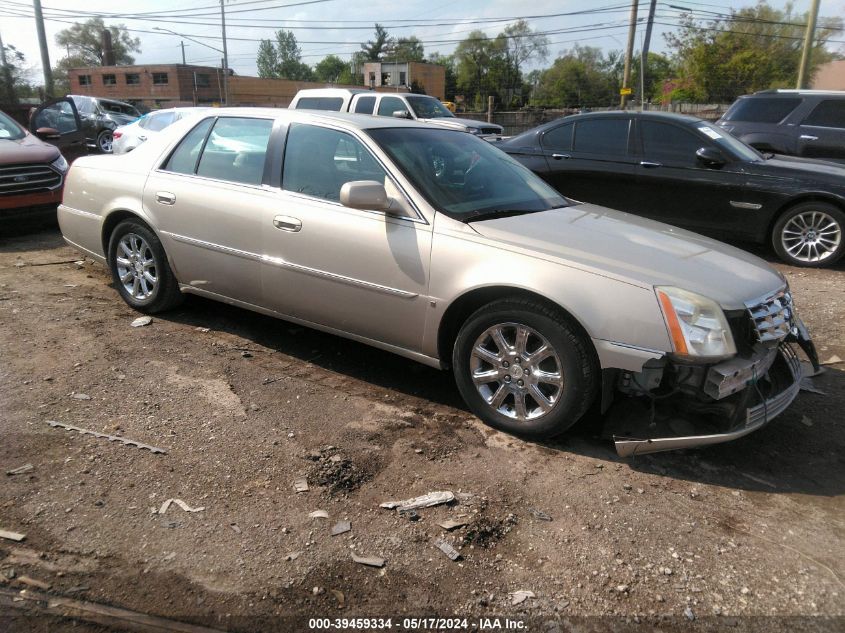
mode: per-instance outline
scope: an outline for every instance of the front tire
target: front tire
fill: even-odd
[[[779,257],[788,264],[801,267],[824,267],[832,265],[845,254],[845,213],[830,203],[811,201],[798,204],[786,211],[775,223],[772,234],[772,244]]]
[[[453,350],[453,369],[459,390],[472,411],[485,423],[502,431],[538,439],[553,437],[567,430],[581,418],[595,398],[598,385],[598,362],[588,340],[565,315],[540,303],[528,300],[511,299],[493,302],[481,308],[471,315],[459,332]]]
[[[144,224],[136,220],[126,220],[116,226],[110,238],[108,252],[108,262],[115,286],[126,303],[135,309],[150,314],[165,311],[179,304],[183,298],[179,290],[178,283],[168,264],[165,252],[157,236]]]
[[[96,141],[96,146],[99,152],[104,153],[112,153],[113,149],[113,134],[111,130],[105,129],[98,134]]]

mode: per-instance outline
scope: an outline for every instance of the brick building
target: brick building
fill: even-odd
[[[109,98],[144,105],[151,108],[169,107],[178,105],[209,104],[222,101],[223,87],[223,73],[221,68],[176,64],[161,65],[109,66],[70,69],[69,74],[70,93],[74,94]]]
[[[363,66],[364,83],[370,88],[391,87],[400,87],[409,88],[415,83],[427,94],[442,100],[445,98],[445,68],[439,65],[420,62],[365,62]]]

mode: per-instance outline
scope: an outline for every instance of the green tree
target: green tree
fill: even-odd
[[[400,38],[396,39],[389,51],[390,58],[398,62],[422,62],[425,58],[424,47],[421,41],[415,36],[404,38]]]
[[[387,31],[382,25],[375,23],[375,38],[360,45],[361,49],[363,61],[380,61],[389,48],[392,43]]]
[[[316,79],[319,81],[331,83],[341,83],[340,78],[350,74],[349,68],[349,64],[335,55],[328,55],[315,65],[314,72]]]
[[[435,52],[430,55],[426,61],[431,64],[442,65],[445,69],[445,99],[453,102],[458,91],[457,86],[457,76],[455,70],[454,56],[450,55],[446,56]]]
[[[140,39],[131,37],[123,24],[115,25],[106,27],[101,18],[92,18],[83,23],[75,23],[70,27],[57,33],[55,37],[56,43],[67,51],[69,57],[75,57],[80,61],[82,66],[103,66],[105,59],[105,52],[102,45],[102,34],[104,30],[110,30],[115,61],[116,65],[132,65],[135,60],[131,53],[140,51]]]
[[[674,83],[685,97],[705,102],[730,102],[740,95],[768,88],[795,87],[807,15],[795,13],[792,3],[787,3],[783,9],[772,8],[765,0],[760,0],[755,6],[731,10],[730,16],[703,22],[688,14],[683,17],[680,31],[665,34],[666,41],[674,51],[674,60],[679,68]],[[843,28],[842,17],[820,19],[816,30],[812,56],[813,69],[835,57],[826,48],[826,42]]]
[[[501,52],[501,61],[499,65],[501,74],[501,84],[504,101],[516,105],[521,105],[523,88],[522,70],[525,64],[532,60],[545,61],[548,56],[548,37],[533,31],[525,20],[520,20],[508,26],[496,37],[496,49]]]
[[[571,108],[600,107],[613,105],[618,99],[618,91],[621,81],[621,77],[619,69],[621,56],[616,50],[605,55],[599,48],[576,46],[553,61],[552,67],[543,71],[535,78],[536,86],[532,103],[536,105]]]
[[[464,94],[466,103],[477,109],[486,109],[487,98],[495,89],[490,76],[490,70],[494,59],[498,54],[495,44],[483,31],[474,30],[465,39],[458,43],[454,53],[454,59],[457,84],[457,89]]]
[[[17,103],[20,97],[24,96],[21,92],[28,92],[32,90],[27,82],[23,79],[25,58],[24,54],[13,45],[3,45],[6,63],[0,69],[0,103],[12,105]]]
[[[276,49],[271,40],[264,39],[260,41],[256,58],[258,76],[262,78],[277,78],[279,75],[279,61]]]
[[[313,80],[314,76],[312,69],[306,64],[301,61],[301,50],[293,32],[285,30],[278,30],[275,35],[275,42],[268,40],[261,40],[256,59],[259,76],[263,78],[277,78],[304,81]]]

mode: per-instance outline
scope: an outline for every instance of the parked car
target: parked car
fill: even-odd
[[[405,93],[387,93],[361,89],[350,89],[332,88],[330,89],[304,89],[297,92],[289,106],[290,109],[330,110],[334,111],[403,118],[427,122],[450,129],[456,129],[476,135],[487,140],[501,140],[504,128],[496,124],[456,117],[450,109],[436,98],[431,96]]]
[[[176,305],[184,293],[197,294],[363,342],[438,368],[452,367],[460,391],[470,408],[490,426],[531,437],[547,437],[565,431],[591,407],[607,406],[614,397],[640,397],[693,414],[705,410],[713,416],[701,435],[618,438],[618,451],[629,454],[718,443],[753,432],[783,411],[797,395],[801,370],[790,340],[813,352],[812,344],[794,309],[786,279],[758,257],[701,236],[599,206],[569,201],[496,147],[469,134],[398,119],[288,110],[221,109],[178,122],[126,156],[81,158],[72,166],[58,218],[66,241],[109,267],[118,293],[133,309],[154,314]]]
[[[112,153],[117,154],[128,153],[142,143],[170,125],[184,117],[200,111],[206,110],[208,108],[181,107],[159,110],[146,114],[131,123],[116,128],[113,133]]]
[[[716,126],[697,118],[658,112],[619,112],[578,114],[552,121],[496,145],[528,167],[566,196],[619,209],[720,238],[770,243],[781,259],[795,266],[819,267],[833,265],[845,252],[845,166],[791,157],[763,155]]]
[[[61,100],[43,106],[34,112],[31,121],[32,134],[5,113],[0,112],[0,213],[1,229],[28,224],[48,218],[55,218],[57,205],[61,202],[63,186],[68,164],[61,150],[66,151],[71,158],[84,147],[80,120],[70,100]]]
[[[86,140],[89,145],[101,153],[112,153],[113,133],[117,127],[128,124],[139,118],[141,114],[133,105],[119,101],[97,97],[74,95],[68,95],[74,102],[81,117],[86,136]]]
[[[787,90],[767,90],[738,98],[718,121],[718,125],[746,143],[760,151],[845,162],[845,91]]]

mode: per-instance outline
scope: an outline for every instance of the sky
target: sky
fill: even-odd
[[[259,40],[272,37],[276,29],[292,29],[300,44],[303,62],[313,65],[330,53],[346,59],[373,35],[375,21],[384,24],[392,37],[415,36],[423,41],[426,54],[437,52],[448,54],[471,30],[480,29],[492,37],[518,18],[525,18],[533,30],[545,32],[550,42],[548,63],[561,53],[577,44],[622,51],[626,44],[631,0],[533,0],[529,2],[502,0],[225,0],[227,42],[229,66],[240,75],[256,75],[255,58]],[[135,55],[137,64],[181,63],[180,41],[184,42],[187,63],[219,66],[223,48],[219,0],[119,0],[41,0],[52,66],[67,53],[55,44],[55,34],[73,23],[101,13],[106,25],[123,24],[141,41],[141,52]],[[25,54],[31,80],[41,83],[41,64],[31,0],[0,0],[0,34],[5,45],[13,45]],[[681,6],[694,11],[696,16],[706,20],[717,13],[754,4],[753,0],[668,0],[658,2],[651,51],[668,52],[662,35],[677,25]],[[820,16],[845,16],[845,0],[821,0]],[[640,0],[636,48],[640,47],[650,0]],[[812,0],[794,0],[796,12],[807,11]],[[785,0],[770,0],[772,6],[783,7]],[[536,61],[534,68],[546,65]]]

